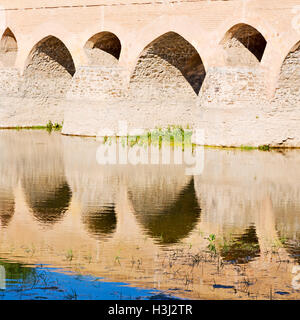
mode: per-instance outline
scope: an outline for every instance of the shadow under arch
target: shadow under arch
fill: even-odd
[[[68,90],[71,88],[73,76],[75,73],[75,65],[72,57],[68,49],[61,40],[53,36],[47,36],[37,43],[30,52],[27,58],[23,75],[23,79],[20,90],[24,93],[25,102],[28,108],[32,107],[35,113],[36,120],[38,125],[44,125],[50,121],[54,123],[62,123],[64,118],[64,109],[61,104],[65,100]]]
[[[34,218],[40,223],[47,226],[52,225],[58,222],[63,218],[65,213],[68,209],[71,201],[72,193],[67,182],[62,181],[58,184],[51,187],[53,188],[47,188],[47,190],[39,190],[39,183],[33,184],[29,182],[31,181],[26,181],[24,184],[25,194],[28,205],[33,214]]]
[[[294,107],[300,100],[300,88],[299,84],[300,78],[300,41],[298,41],[290,50],[284,59],[281,66],[276,88],[275,93],[275,99],[281,99],[281,105],[286,105]]]
[[[84,46],[85,52],[88,58],[89,64],[94,65],[107,66],[112,65],[118,63],[120,56],[122,47],[119,38],[113,33],[107,31],[103,31],[98,33],[94,35],[88,40]]]
[[[154,81],[161,84],[164,80],[167,83],[171,82],[173,78],[179,77],[179,75],[183,76],[198,96],[203,82],[206,75],[205,67],[199,54],[195,48],[186,40],[176,32],[171,31],[161,35],[144,48],[138,59],[135,69],[131,77],[131,83],[137,81],[152,82]]]
[[[186,238],[195,227],[200,218],[201,210],[198,204],[194,187],[194,183],[193,179],[183,188],[178,196],[175,199],[165,198],[165,204],[161,203],[156,207],[154,193],[149,192],[147,189],[142,191],[142,194],[138,189],[134,193],[130,190],[129,194],[129,198],[132,202],[138,222],[142,225],[146,232],[160,244],[165,245],[177,243]]]
[[[108,205],[110,206],[98,207],[100,208],[95,207],[91,207],[83,214],[82,218],[82,222],[85,227],[90,235],[98,240],[102,240],[108,237],[114,233],[117,227],[117,221],[115,209],[115,205]]]
[[[7,28],[4,32],[1,39],[0,44],[0,60],[2,63],[4,67],[10,67],[14,66],[16,61],[18,49],[17,41],[15,36],[13,32],[12,32],[10,28]]]
[[[41,40],[32,48],[26,61],[25,70],[24,75],[25,75],[31,72],[37,71],[46,73],[50,76],[60,76],[66,73],[72,77],[75,73],[75,65],[71,54],[68,49],[62,41],[54,36],[50,35]]]
[[[285,51],[285,55],[281,61],[281,69],[283,65],[289,56],[294,53],[300,50],[300,40],[296,42],[293,46],[288,49],[288,53],[287,51]]]
[[[258,65],[261,61],[263,57],[267,43],[267,42],[263,35],[256,29],[250,25],[242,23],[239,23],[230,28],[226,33],[220,44],[222,44],[224,49],[227,54],[226,61],[227,64],[233,66],[253,66]]]

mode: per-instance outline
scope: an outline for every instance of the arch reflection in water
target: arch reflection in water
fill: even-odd
[[[9,223],[13,216],[15,208],[15,205],[13,193],[6,190],[1,190],[0,188],[0,227],[3,228],[7,227]]]
[[[245,231],[242,235],[236,236],[234,238],[229,240],[225,240],[221,247],[221,255],[225,261],[230,261],[241,264],[246,263],[255,258],[259,256],[260,252],[259,242],[256,234],[256,230],[255,226],[251,226],[245,230]]]
[[[278,237],[281,245],[286,248],[287,251],[292,258],[294,258],[297,263],[300,264],[300,233],[299,229],[300,225],[300,202],[294,204],[289,201],[283,201],[280,203],[280,207],[275,208],[276,226],[276,230],[278,230]]]
[[[98,239],[102,239],[114,233],[116,229],[117,225],[117,220],[115,210],[115,205],[108,205],[103,207],[89,207],[87,211],[83,214],[82,221],[87,229],[90,235]]]
[[[34,216],[38,222],[49,225],[57,222],[62,219],[69,206],[72,194],[67,182],[63,182],[55,187],[50,188],[46,191],[40,191],[38,187],[40,183],[33,184],[32,188],[27,192],[27,200],[32,211]],[[24,187],[28,190],[30,188],[26,188],[26,182]]]
[[[53,132],[50,136],[46,131],[41,131],[37,134],[30,130],[22,132],[22,135],[16,136],[15,143],[18,147],[16,161],[17,168],[20,177],[23,190],[27,204],[35,219],[40,223],[50,225],[60,220],[63,216],[70,204],[72,194],[69,185],[66,181],[61,142],[61,135]]]
[[[148,234],[161,244],[169,244],[176,243],[186,238],[195,227],[200,217],[201,210],[198,204],[194,188],[194,181],[192,179],[175,198],[170,195],[166,195],[164,202],[156,204],[157,193],[147,189],[142,190],[135,190],[134,194],[129,191],[129,196],[132,202],[136,212],[138,221],[142,224]]]
[[[291,257],[295,259],[296,262],[300,265],[300,240],[299,233],[296,239],[290,238],[281,238],[282,242],[283,242],[284,246],[287,250]]]

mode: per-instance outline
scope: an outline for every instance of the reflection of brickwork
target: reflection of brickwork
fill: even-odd
[[[300,222],[300,208],[299,204],[295,203],[293,199],[300,199],[300,173],[298,169],[299,152],[295,151],[290,151],[286,154],[275,152],[271,153],[259,151],[246,152],[234,151],[229,152],[210,149],[205,149],[205,168],[202,175],[194,178],[196,191],[203,213],[203,220],[208,222],[213,226],[219,226],[223,228],[238,227],[242,229],[252,224],[256,223],[261,204],[266,198],[270,198],[273,205],[274,215],[277,225],[290,238],[294,238],[299,234]],[[261,216],[266,216],[267,212],[263,212]]]

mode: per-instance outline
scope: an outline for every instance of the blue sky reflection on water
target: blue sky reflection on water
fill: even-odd
[[[0,265],[8,266],[6,282],[6,288],[0,291],[0,300],[130,300],[169,299],[173,298],[157,290],[146,289],[131,287],[125,283],[105,282],[102,278],[98,278],[90,276],[76,274],[47,266],[30,267],[15,263],[9,263],[0,260]]]

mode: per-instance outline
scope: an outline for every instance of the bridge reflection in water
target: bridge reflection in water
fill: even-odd
[[[55,133],[28,131],[7,131],[0,133],[1,156],[0,161],[0,220],[1,224],[0,243],[1,257],[25,263],[46,263],[85,274],[106,277],[114,281],[126,281],[140,286],[168,290],[180,296],[194,298],[270,298],[270,289],[274,298],[299,298],[299,289],[291,286],[294,275],[291,268],[299,263],[300,219],[300,173],[298,167],[300,156],[299,151],[271,152],[205,149],[204,172],[198,176],[186,176],[185,165],[99,165],[96,160],[96,154],[99,143],[94,139],[62,136]],[[280,296],[278,292],[287,292],[286,296]]]

